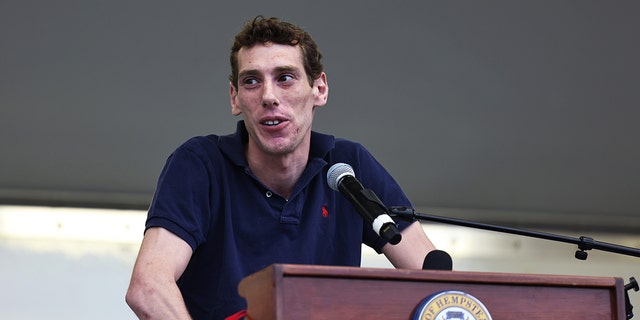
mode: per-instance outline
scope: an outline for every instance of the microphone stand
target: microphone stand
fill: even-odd
[[[416,213],[414,208],[399,206],[389,208],[392,217],[396,217],[405,220],[410,221],[419,220],[430,221],[473,228],[512,234],[578,245],[578,249],[575,253],[575,258],[581,260],[586,260],[588,256],[587,251],[592,249],[621,254],[631,256],[640,257],[640,249],[618,245],[597,241],[590,237],[582,236],[575,238],[547,233],[494,225],[474,222],[439,216]],[[635,278],[631,276],[630,283],[624,286],[625,291],[626,313],[627,319],[633,318],[633,307],[630,302],[628,292],[632,289],[637,292],[640,288]]]

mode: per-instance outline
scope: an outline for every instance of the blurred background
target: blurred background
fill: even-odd
[[[640,4],[633,1],[412,1],[407,3],[359,1],[247,1],[223,3],[208,1],[80,1],[4,0],[0,2],[0,279],[0,317],[4,319],[134,319],[123,299],[143,231],[145,215],[164,161],[174,148],[193,135],[232,133],[238,119],[231,116],[228,95],[228,53],[233,37],[245,21],[259,14],[279,17],[304,27],[321,47],[330,88],[329,104],[317,110],[313,129],[363,143],[396,178],[419,212],[577,237],[585,235],[600,241],[640,248],[640,152],[637,141],[640,136],[640,45],[638,40]],[[638,275],[638,258],[593,250],[585,262],[574,259],[574,245],[427,222],[423,226],[437,245],[453,256],[455,270],[615,276],[625,279]],[[363,266],[390,267],[381,257],[365,250]],[[631,293],[633,303],[638,306],[638,293]]]

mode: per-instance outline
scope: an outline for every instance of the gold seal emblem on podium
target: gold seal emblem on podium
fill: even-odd
[[[412,320],[490,320],[492,319],[487,309],[478,299],[467,293],[459,291],[443,291],[430,296],[424,299],[417,307],[414,313]]]

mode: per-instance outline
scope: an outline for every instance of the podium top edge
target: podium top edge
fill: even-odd
[[[339,278],[370,279],[401,281],[459,282],[470,283],[482,283],[534,285],[588,287],[613,287],[623,285],[623,280],[618,277],[567,275],[490,272],[458,271],[418,270],[337,266],[313,265],[281,264],[274,264],[262,270],[272,274],[275,278],[292,277],[316,277]]]

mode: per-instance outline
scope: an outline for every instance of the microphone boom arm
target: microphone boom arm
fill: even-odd
[[[640,249],[618,245],[597,241],[590,237],[583,236],[576,238],[535,231],[521,229],[494,225],[463,220],[419,213],[416,213],[414,209],[409,207],[396,206],[389,208],[392,216],[407,220],[420,220],[431,221],[473,228],[512,234],[567,243],[576,244],[579,250],[576,253],[576,258],[582,260],[586,260],[587,256],[587,251],[593,249],[615,253],[631,256],[640,257]]]

